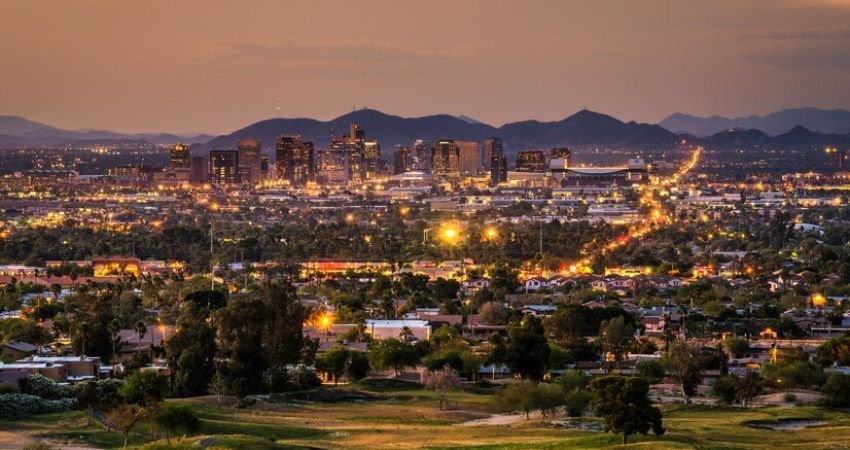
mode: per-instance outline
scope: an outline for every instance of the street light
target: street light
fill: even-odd
[[[499,235],[498,229],[492,226],[485,228],[483,235],[484,234],[485,239],[489,240],[491,241],[497,239]]]

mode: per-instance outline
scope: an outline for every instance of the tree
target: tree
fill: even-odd
[[[550,357],[550,350],[541,320],[534,316],[526,316],[521,321],[512,323],[508,327],[508,337],[505,352],[505,362],[512,372],[518,374],[523,378],[534,380],[542,379]]]
[[[731,356],[735,358],[741,358],[749,352],[750,347],[748,339],[734,338],[730,338],[723,342],[724,346]]]
[[[843,408],[850,407],[850,375],[838,373],[832,373],[827,378],[821,389],[823,396],[823,402],[826,406]]]
[[[836,364],[843,366],[850,365],[850,337],[844,336],[835,338],[828,340],[823,344],[817,348],[816,352],[815,361],[824,367]]]
[[[262,332],[262,351],[266,358],[268,367],[271,373],[269,377],[269,388],[273,391],[283,389],[285,384],[279,375],[285,372],[287,366],[295,365],[301,360],[304,343],[303,324],[307,318],[307,312],[298,300],[291,285],[274,282],[265,284],[261,287],[260,296],[264,305],[264,319],[259,323],[263,325]]]
[[[736,398],[736,377],[732,375],[726,375],[718,378],[712,386],[711,391],[712,396],[718,399],[719,402],[724,405],[728,405],[734,403]]]
[[[604,321],[601,326],[600,335],[600,341],[603,351],[613,354],[616,361],[621,361],[624,355],[628,350],[630,344],[634,337],[635,330],[633,325],[627,323],[624,316],[620,316]]]
[[[199,308],[195,303],[185,302],[181,309],[180,315],[177,320],[175,330],[165,344],[165,348],[168,364],[173,372],[173,394],[180,396],[191,396],[205,393],[215,369],[216,337],[215,329],[209,322],[205,309]]]
[[[645,379],[649,384],[656,384],[661,382],[665,375],[665,370],[662,362],[654,359],[644,359],[637,362],[635,367],[637,376]]]
[[[433,390],[438,393],[439,399],[439,407],[442,412],[446,403],[447,392],[458,387],[461,381],[457,371],[451,368],[444,368],[439,370],[434,371],[428,370],[423,376],[422,382],[426,389]]]
[[[238,397],[244,396],[262,391],[265,385],[265,374],[269,364],[263,348],[264,321],[268,318],[264,302],[258,298],[239,297],[232,300],[228,305],[217,312],[218,357],[221,373],[227,383],[229,392]]]
[[[646,435],[650,429],[659,437],[665,431],[662,425],[662,418],[660,410],[652,405],[648,397],[649,385],[646,381],[638,377],[609,376],[594,379],[590,384],[590,390],[593,395],[591,406],[595,415],[605,420],[606,430],[618,433],[623,433],[623,445],[627,444],[629,435],[637,433]]]
[[[126,399],[127,403],[137,404],[143,407],[149,407],[158,405],[168,394],[169,390],[168,378],[154,371],[138,371],[133,373],[128,377],[124,386],[119,390],[119,394]]]
[[[170,438],[172,434],[176,434],[182,432],[185,434],[195,434],[200,428],[200,421],[189,405],[183,404],[167,403],[163,405],[152,415],[151,420],[155,427],[165,433],[167,443],[170,443]]]
[[[747,371],[745,375],[741,377],[736,377],[734,386],[735,390],[735,400],[745,408],[753,398],[760,394],[762,382],[760,375],[754,371]]]
[[[496,398],[500,409],[506,411],[514,411],[518,409],[524,412],[527,420],[530,418],[530,412],[534,410],[535,406],[534,401],[534,391],[536,384],[530,380],[522,380],[511,384],[499,392]]]
[[[127,448],[130,433],[137,423],[143,419],[143,409],[132,405],[122,405],[110,411],[106,416],[106,421],[120,431],[123,436],[123,448]]]
[[[140,320],[135,323],[134,328],[138,336],[139,340],[137,348],[138,353],[141,354],[141,346],[143,338],[147,332],[147,327],[143,321]]]
[[[356,351],[350,351],[348,364],[346,368],[346,376],[350,382],[358,381],[366,377],[370,369],[369,357],[366,352]]]
[[[335,387],[338,384],[339,378],[343,376],[349,363],[350,356],[350,352],[348,348],[344,346],[336,346],[316,357],[316,369],[324,372],[333,378]]]
[[[217,407],[221,408],[221,397],[228,394],[228,386],[227,381],[220,371],[216,371],[210,381],[208,385],[208,392],[216,396]]]
[[[419,361],[420,357],[416,349],[412,344],[396,339],[391,338],[372,343],[370,351],[370,362],[373,367],[379,370],[393,369],[396,377],[398,377],[404,368],[415,366]]]
[[[120,404],[121,400],[119,393],[121,387],[125,384],[124,380],[113,378],[98,380],[92,380],[79,383],[74,386],[74,392],[78,405],[82,408],[88,409],[90,413],[87,419],[89,420],[95,413],[100,412],[108,411]]]
[[[693,347],[685,343],[676,343],[671,348],[668,354],[664,357],[663,362],[666,369],[680,386],[683,397],[686,403],[690,403],[690,397],[696,393],[696,388],[702,379],[700,359],[700,353]]]
[[[533,408],[540,411],[544,419],[555,414],[556,411],[565,404],[566,397],[560,387],[552,384],[540,383],[535,386],[531,393],[531,400]]]
[[[513,315],[513,311],[500,303],[494,302],[486,302],[479,308],[480,322],[484,324],[495,325],[503,325],[507,324]]]

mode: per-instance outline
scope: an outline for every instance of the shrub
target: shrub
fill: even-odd
[[[850,375],[846,375],[838,373],[833,373],[829,375],[821,389],[821,393],[825,396],[822,401],[826,406],[839,407],[846,407],[850,406]]]
[[[717,398],[720,403],[728,405],[734,403],[736,398],[736,377],[729,375],[718,377],[711,389],[711,395],[716,398]]]
[[[8,418],[19,417],[24,417],[36,414],[68,411],[76,407],[77,403],[75,398],[66,398],[50,400],[38,396],[26,394],[2,394],[0,397],[0,417]]]
[[[797,400],[797,396],[793,393],[786,393],[783,397],[784,402],[788,403],[792,403],[796,401]]]
[[[49,379],[39,374],[31,374],[20,380],[21,393],[37,396],[45,399],[52,400],[73,397],[73,393],[70,387],[66,385],[60,385]]]
[[[322,382],[320,378],[316,375],[314,371],[302,365],[300,365],[288,371],[288,390],[306,390],[315,388],[321,386]]]

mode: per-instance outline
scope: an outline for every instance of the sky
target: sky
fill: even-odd
[[[64,128],[93,128],[127,132],[229,132],[265,118],[306,117],[327,120],[363,106],[406,117],[442,113],[465,115],[495,125],[526,119],[559,120],[585,107],[625,120],[655,123],[673,112],[731,116],[762,114],[788,107],[850,108],[850,0],[613,0],[601,1],[537,0],[391,0],[225,1],[3,0],[0,6],[0,114],[18,115]]]

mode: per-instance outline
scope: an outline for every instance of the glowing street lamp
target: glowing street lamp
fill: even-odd
[[[441,228],[439,232],[439,237],[444,243],[452,245],[456,244],[459,240],[460,236],[460,230],[456,226],[448,224],[444,224]]]
[[[496,239],[499,235],[498,229],[494,227],[491,226],[486,228],[483,233],[485,238],[486,239],[491,241]]]

